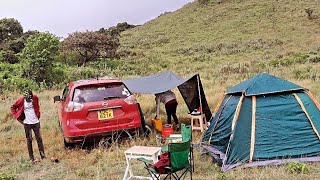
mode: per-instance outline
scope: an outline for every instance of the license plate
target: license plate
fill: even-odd
[[[106,109],[108,110],[98,111],[98,119],[101,120],[111,119],[114,118],[113,114],[113,110],[111,109]]]

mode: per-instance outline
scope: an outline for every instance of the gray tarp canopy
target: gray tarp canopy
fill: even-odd
[[[171,72],[165,72],[142,77],[125,80],[124,81],[125,84],[132,93],[151,94],[155,94],[169,90],[178,87],[179,90],[191,114],[194,109],[201,107],[208,120],[210,120],[212,115],[209,107],[207,103],[201,82],[199,74],[197,74],[189,78],[185,79]]]
[[[171,72],[165,72],[163,73],[155,74],[147,76],[126,80],[124,82],[131,92],[135,93],[148,94],[155,94],[167,91],[168,90],[172,89],[187,81],[179,76]]]

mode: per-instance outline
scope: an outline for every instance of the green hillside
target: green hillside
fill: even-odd
[[[197,2],[193,2],[174,12],[165,14],[143,25],[123,33],[121,41],[122,45],[121,50],[127,52],[131,52],[127,64],[122,68],[133,75],[148,74],[160,71],[170,70],[182,75],[197,73],[210,82],[219,80],[224,84],[227,79],[242,80],[259,72],[265,71],[281,77],[289,78],[293,80],[304,79],[315,80],[319,78],[320,46],[320,9],[319,2],[315,0],[297,1],[282,0],[284,1],[272,0],[261,1],[251,0],[247,1],[235,0],[215,1],[207,5],[201,5]],[[306,9],[312,10],[312,14],[309,18]],[[233,83],[225,85],[230,87]]]

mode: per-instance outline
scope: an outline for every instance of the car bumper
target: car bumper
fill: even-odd
[[[116,133],[126,131],[130,133],[134,133],[135,132],[141,127],[141,123],[139,122],[134,122],[136,123],[125,124],[114,126],[101,127],[97,128],[85,129],[79,129],[73,125],[69,126],[63,132],[65,140],[68,143],[75,143],[85,141],[90,141],[104,137],[111,136]]]

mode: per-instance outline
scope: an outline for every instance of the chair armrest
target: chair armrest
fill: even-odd
[[[150,167],[146,167],[146,169],[154,173],[155,175],[157,173],[155,169]]]
[[[164,168],[171,172],[172,172],[172,167],[170,166],[165,166]]]
[[[161,147],[161,152],[165,152],[168,151],[168,145],[164,146]]]
[[[182,137],[166,137],[165,140],[173,140],[181,138]]]
[[[141,161],[147,164],[148,165],[153,164],[153,161],[152,160],[148,160],[142,157],[136,159],[140,161]]]

